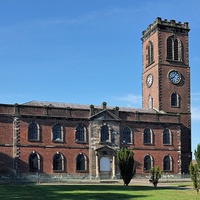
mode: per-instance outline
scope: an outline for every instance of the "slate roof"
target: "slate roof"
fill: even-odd
[[[69,103],[55,102],[42,101],[38,101],[32,100],[34,101],[27,102],[20,105],[35,106],[47,106],[61,108],[65,108],[82,109],[90,109],[90,105],[82,104]],[[119,111],[129,112],[133,112],[150,113],[154,114],[156,113],[160,113],[165,114],[165,112],[163,111],[159,111],[155,109],[139,108],[123,107],[119,107]],[[115,106],[106,106],[107,109],[115,109]],[[102,109],[102,106],[95,106],[94,104],[94,108],[97,108]]]

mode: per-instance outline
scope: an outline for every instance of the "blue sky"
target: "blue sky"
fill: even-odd
[[[200,55],[199,51],[200,41],[198,38],[200,31],[200,0],[142,0],[138,1],[134,0],[0,0],[0,75],[1,79],[0,90],[0,103],[6,103],[10,104],[17,103],[21,104],[32,100],[43,101],[99,105],[105,100],[109,106],[123,106],[141,108],[141,74],[142,70],[141,41],[142,31],[158,17],[169,20],[173,19],[182,22],[189,22],[189,26],[191,30],[189,34],[189,61],[191,69],[192,133],[192,152],[196,148],[198,143],[200,143],[199,131],[200,115],[200,88],[198,83],[199,77]]]

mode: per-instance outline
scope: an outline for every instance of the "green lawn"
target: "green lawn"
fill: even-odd
[[[114,200],[129,200],[133,199],[146,200],[186,200],[190,199],[195,200],[200,199],[200,193],[198,196],[195,191],[190,189],[191,185],[177,183],[170,186],[159,186],[159,184],[157,189],[153,189],[151,185],[147,186],[135,185],[129,185],[128,187],[120,185],[82,185],[42,185],[26,184],[18,185],[20,184],[12,185],[0,185],[0,200],[33,200],[66,200],[64,199],[73,200],[105,200],[109,199]]]

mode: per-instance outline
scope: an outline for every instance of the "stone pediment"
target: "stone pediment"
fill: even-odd
[[[90,120],[94,120],[107,121],[121,121],[121,119],[117,116],[111,112],[107,110],[104,110],[90,117]]]
[[[115,155],[116,153],[116,151],[112,148],[108,146],[105,146],[98,148],[94,151],[97,151],[98,155]]]

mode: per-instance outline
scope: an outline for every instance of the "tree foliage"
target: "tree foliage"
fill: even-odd
[[[190,176],[193,183],[194,188],[197,192],[197,194],[199,193],[200,185],[200,178],[199,169],[197,164],[193,164],[192,161],[189,166]]]
[[[118,164],[121,174],[122,180],[123,178],[124,185],[128,186],[128,185],[130,182],[134,174],[134,160],[133,155],[134,155],[132,151],[132,150],[125,148],[121,148],[117,153],[117,158]]]
[[[190,176],[193,183],[194,188],[197,192],[197,194],[199,193],[200,185],[200,144],[197,145],[197,150],[194,151],[194,153],[197,164],[193,164],[192,161],[189,166]]]
[[[162,172],[159,167],[158,165],[156,168],[156,169],[153,167],[150,169],[151,177],[149,181],[153,183],[154,187],[155,188],[156,188],[159,180],[161,178]]]
[[[197,150],[194,151],[195,158],[197,162],[198,167],[200,170],[200,144],[197,145]]]

